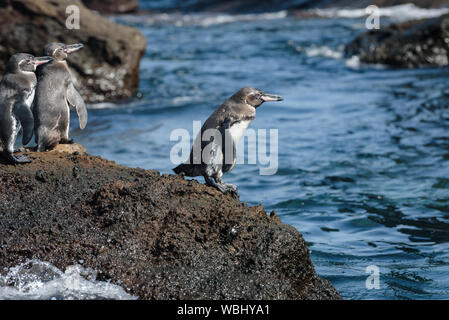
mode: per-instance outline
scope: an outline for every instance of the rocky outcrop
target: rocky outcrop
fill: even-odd
[[[357,55],[363,63],[377,63],[384,64],[396,67],[404,67],[408,68],[426,66],[444,66],[448,65],[449,59],[449,15],[445,15],[437,18],[407,22],[384,27],[379,30],[374,30],[360,34],[350,43],[345,48],[345,52],[347,56]]]
[[[112,13],[116,14],[125,13],[135,12],[138,8],[138,4],[137,0],[83,0],[83,3],[90,9],[105,13]]]
[[[82,147],[75,145],[66,149],[40,153],[29,152],[33,163],[22,166],[0,165],[0,272],[6,272],[5,268],[14,266],[28,259],[37,259],[49,262],[62,269],[77,263],[98,270],[97,280],[109,280],[123,287],[130,293],[142,299],[340,299],[339,294],[329,282],[318,277],[314,270],[304,239],[296,229],[282,223],[274,213],[268,215],[262,206],[250,207],[230,195],[224,195],[210,187],[172,175],[160,175],[158,171],[127,168],[106,160],[85,154]],[[66,153],[75,147],[75,153]]]
[[[317,3],[317,7],[326,8],[326,7],[343,8],[341,7],[350,8],[364,8],[370,5],[375,5],[379,7],[388,7],[406,4],[412,3],[418,7],[425,8],[433,8],[448,7],[449,5],[448,0],[360,0],[356,1],[352,0],[326,0]]]
[[[77,1],[69,0],[5,0],[0,7],[0,38],[0,73],[3,74],[6,63],[11,55],[18,52],[28,52],[36,55],[40,55],[45,44],[49,42],[82,43],[86,46],[68,59],[73,74],[77,81],[77,87],[87,102],[112,101],[131,97],[138,87],[139,77],[139,63],[146,46],[146,39],[138,30],[125,26],[117,24],[93,12]],[[67,19],[73,11],[66,11],[70,5],[76,5],[80,13],[80,29],[68,29],[66,23]]]

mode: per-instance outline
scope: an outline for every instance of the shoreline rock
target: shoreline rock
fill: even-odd
[[[448,7],[449,3],[445,0],[361,0],[357,1],[349,0],[334,0],[330,1],[322,1],[322,5],[318,4],[317,7],[320,8],[365,8],[370,5],[375,5],[379,7],[389,7],[407,4],[413,3],[416,6],[422,8],[435,8]]]
[[[131,98],[137,89],[139,81],[139,64],[146,47],[146,39],[139,30],[126,26],[117,24],[88,9],[81,2],[70,0],[7,0],[0,8],[0,28],[10,31],[0,33],[0,73],[3,74],[6,62],[12,54],[19,52],[26,52],[36,55],[41,55],[44,45],[50,42],[83,43],[86,47],[70,57],[68,61],[73,75],[76,80],[78,90],[88,103],[108,101],[114,101]],[[71,5],[76,5],[80,11],[80,29],[67,29],[66,24],[67,17],[66,8]]]
[[[25,166],[0,166],[0,271],[31,259],[46,261],[63,270],[68,266],[84,261],[82,265],[98,271],[97,280],[109,280],[141,299],[342,299],[334,287],[316,274],[305,242],[300,233],[293,227],[283,224],[275,214],[268,215],[262,206],[249,207],[231,195],[223,195],[211,187],[173,175],[161,175],[156,171],[123,167],[104,159],[77,152],[81,147],[75,144],[67,150],[71,153],[55,151],[43,153],[28,152],[33,163]]]
[[[378,63],[401,68],[411,68],[429,66],[447,66],[449,62],[449,15],[445,15],[440,17],[431,19],[409,21],[381,28],[380,30],[373,30],[360,34],[351,42],[345,46],[345,55],[349,57],[355,55],[359,56],[361,62],[368,63]]]

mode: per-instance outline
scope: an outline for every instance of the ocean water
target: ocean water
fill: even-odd
[[[252,129],[276,129],[278,133],[278,169],[275,175],[259,175],[260,164],[239,164],[223,179],[238,186],[240,199],[251,205],[263,204],[268,211],[275,210],[283,222],[294,226],[304,235],[319,275],[331,281],[345,299],[449,299],[449,122],[447,68],[428,68],[400,70],[378,65],[363,65],[354,57],[343,57],[343,46],[364,30],[364,19],[359,12],[321,12],[325,18],[297,19],[282,11],[264,14],[216,15],[200,13],[180,14],[128,15],[111,18],[117,21],[140,29],[148,40],[147,50],[141,62],[139,92],[134,99],[118,104],[104,103],[90,106],[88,125],[84,131],[79,131],[77,120],[71,122],[71,135],[76,141],[86,146],[89,152],[128,166],[155,169],[168,174],[175,165],[170,160],[170,153],[176,142],[169,139],[175,129],[187,129],[191,134],[193,121],[204,121],[220,104],[241,87],[254,86],[285,97],[283,102],[266,103],[258,109]],[[367,266],[379,267],[379,289],[366,288]],[[381,19],[382,24],[403,19],[403,14],[393,15],[391,7]],[[427,17],[420,10],[415,16]]]

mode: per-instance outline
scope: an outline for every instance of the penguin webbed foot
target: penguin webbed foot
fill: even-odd
[[[227,188],[232,192],[235,193],[237,193],[238,187],[235,185],[227,183],[224,183],[224,184],[226,187]]]
[[[237,194],[238,187],[235,185],[229,183],[225,183],[222,179],[216,179],[216,183],[221,185],[225,187],[227,193],[228,192]]]
[[[215,188],[224,194],[229,193],[233,194],[237,194],[237,186],[236,186],[232,184],[225,183],[220,179],[214,179],[217,181],[212,181],[214,180],[210,177],[204,176],[206,183],[206,185],[211,186]]]
[[[23,164],[30,163],[32,162],[30,158],[29,157],[25,155],[21,155],[15,156],[12,154],[8,152],[3,152],[2,154],[2,158],[9,164]]]

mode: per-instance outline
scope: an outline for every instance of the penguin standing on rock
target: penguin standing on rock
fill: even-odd
[[[8,163],[15,164],[29,163],[31,161],[26,155],[14,156],[14,145],[21,126],[23,130],[22,141],[24,145],[28,144],[33,134],[34,122],[33,115],[30,108],[35,95],[36,79],[35,71],[37,66],[51,61],[52,57],[35,57],[29,54],[23,53],[17,53],[10,58],[7,64],[5,73],[0,83],[0,151],[1,155]]]
[[[70,110],[69,106],[76,108],[79,119],[81,129],[85,128],[87,121],[87,113],[86,106],[82,98],[75,88],[69,68],[66,61],[69,54],[83,48],[82,44],[67,45],[60,43],[50,43],[45,46],[44,53],[53,57],[53,62],[39,68],[38,67],[37,76],[38,81],[33,109],[35,124],[35,137],[37,145],[37,151],[43,151],[53,148],[59,143],[63,144],[74,143],[69,138]]]
[[[236,192],[237,188],[235,185],[224,183],[222,179],[223,173],[230,172],[236,164],[236,146],[251,122],[255,119],[256,113],[256,109],[265,102],[272,101],[280,101],[284,99],[280,96],[266,93],[256,88],[247,87],[240,90],[231,97],[218,108],[212,114],[206,121],[202,127],[199,135],[195,139],[191,154],[188,162],[180,165],[172,170],[177,174],[181,174],[192,177],[201,176],[205,177],[206,184],[214,187],[223,193],[230,192]]]

